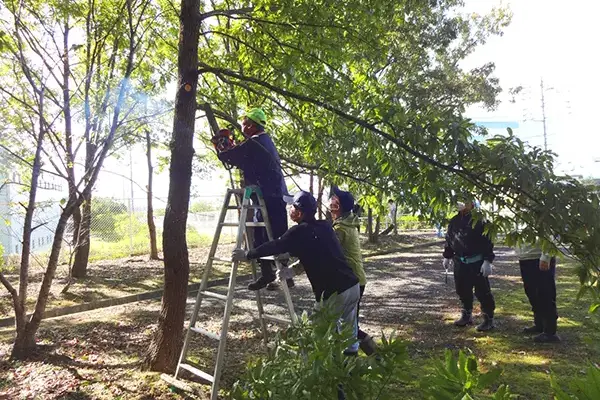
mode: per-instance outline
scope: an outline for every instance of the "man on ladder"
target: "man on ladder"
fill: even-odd
[[[279,155],[271,138],[263,129],[267,122],[265,112],[260,108],[253,108],[247,112],[242,121],[242,132],[246,140],[240,144],[218,152],[218,158],[223,162],[236,167],[243,171],[246,186],[254,185],[259,187],[264,197],[265,202],[273,237],[278,238],[286,232],[288,227],[287,220],[286,204],[283,197],[287,190],[281,169],[281,164]],[[275,281],[276,276],[273,269],[274,263],[269,260],[260,260],[261,276],[255,281],[248,285],[248,290],[259,290],[266,287],[270,290],[278,290],[278,285]],[[265,227],[254,230],[254,248],[269,241]],[[254,222],[263,222],[264,219],[260,208],[255,208]],[[287,287],[294,287],[293,279],[287,279]],[[252,199],[254,204],[259,205],[255,195]]]

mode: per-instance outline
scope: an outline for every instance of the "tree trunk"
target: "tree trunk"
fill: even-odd
[[[146,137],[147,153],[146,151],[148,170],[147,201],[147,221],[150,239],[150,260],[159,260],[157,245],[156,230],[153,213],[153,169],[151,153],[151,147],[152,145],[149,128],[145,133]]]
[[[396,208],[395,208],[392,216],[394,225],[393,232],[394,235],[397,235],[398,233],[397,213],[397,208],[398,210],[397,202],[396,204]]]
[[[314,173],[312,172],[310,172],[309,179],[309,192],[312,194],[310,195],[314,195]]]
[[[379,214],[376,219],[375,229],[373,233],[373,239],[372,243],[377,243],[379,238],[380,229],[381,223],[381,218]]]
[[[372,209],[369,207],[367,211],[367,225],[366,229],[367,229],[368,242],[370,243],[374,243],[373,228],[373,220]]]
[[[75,249],[74,260],[72,271],[72,278],[85,278],[87,275],[87,269],[89,257],[90,247],[91,212],[91,203],[92,199],[91,194],[84,201],[81,208],[81,221],[78,234],[79,234]]]
[[[157,371],[172,372],[176,365],[181,349],[182,344],[189,272],[189,263],[186,239],[186,228],[189,203],[192,171],[193,144],[196,104],[199,26],[200,21],[197,17],[200,7],[200,0],[181,0],[178,64],[178,90],[176,97],[173,136],[171,143],[170,180],[168,199],[164,221],[163,240],[164,264],[164,292],[158,324],[158,328],[148,352],[145,364],[152,370]]]
[[[85,195],[81,209],[81,220],[78,232],[78,238],[76,242],[74,260],[72,271],[72,277],[77,278],[85,278],[87,275],[87,268],[89,259],[90,245],[91,221],[91,213],[92,195],[90,190],[89,195]],[[94,165],[94,160],[96,156],[96,146],[92,143],[87,142],[86,145],[86,152],[85,171],[91,171]],[[86,174],[85,183],[89,185],[89,174]]]
[[[37,139],[35,156],[33,161],[30,192],[23,225],[22,248],[19,283],[19,292],[17,297],[13,292],[13,301],[15,314],[16,330],[17,336],[11,357],[15,358],[22,357],[29,351],[25,349],[35,348],[35,338],[28,335],[27,330],[26,304],[29,275],[30,251],[33,215],[35,210],[36,199],[38,183],[41,167],[41,154],[45,132],[43,117],[44,113],[44,94],[42,89],[39,93],[39,133]],[[17,347],[18,352],[14,353],[14,347]],[[16,346],[16,342],[21,342],[20,346]],[[20,351],[20,349],[24,349],[24,354]]]
[[[52,249],[50,255],[47,268],[39,292],[34,312],[30,320],[18,334],[15,340],[11,354],[11,358],[19,359],[23,359],[31,355],[36,346],[35,341],[35,335],[41,322],[46,306],[52,281],[56,271],[63,238],[67,222],[74,210],[77,206],[71,198],[61,213],[55,232]]]
[[[318,190],[317,197],[318,217],[319,219],[323,219],[324,215],[323,208],[323,195],[324,187],[322,178],[319,174],[318,179]]]

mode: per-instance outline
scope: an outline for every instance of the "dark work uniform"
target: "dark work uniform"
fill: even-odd
[[[454,258],[454,277],[456,290],[464,310],[471,313],[473,305],[473,287],[475,291],[475,295],[481,304],[482,312],[493,318],[495,307],[495,303],[490,286],[489,279],[483,276],[480,272],[484,259],[492,263],[495,257],[493,250],[493,244],[489,238],[483,234],[484,224],[479,220],[473,228],[470,213],[464,215],[459,212],[450,222],[446,236],[446,244],[443,255],[444,258]]]
[[[539,267],[540,259],[519,259],[520,269],[526,295],[532,307],[535,325],[540,331],[550,335],[556,334],[558,317],[556,301],[556,286],[555,282],[556,264],[556,258],[552,257],[549,262],[549,270],[545,271],[541,271]]]
[[[290,229],[278,239],[264,244],[248,252],[247,259],[254,259],[265,256],[286,253],[299,258],[311,284],[316,301],[327,300],[334,292],[339,294],[358,284],[358,279],[348,264],[336,235],[329,221],[314,220],[304,221]]]
[[[243,171],[246,186],[255,185],[261,189],[265,202],[274,239],[278,238],[285,233],[288,228],[286,205],[283,196],[287,191],[282,173],[279,155],[270,136],[263,132],[248,139],[241,144],[218,154],[218,158],[225,163],[235,166]],[[253,245],[257,247],[268,241],[268,236],[265,228],[255,228]],[[262,276],[266,278],[274,278],[273,261],[260,260]],[[254,215],[254,222],[264,222],[263,216],[260,209],[256,209]],[[253,204],[258,205],[257,199],[253,198]]]

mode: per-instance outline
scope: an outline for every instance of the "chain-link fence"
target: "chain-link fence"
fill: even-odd
[[[97,197],[92,199],[90,227],[90,261],[118,258],[149,253],[150,244],[146,198],[119,198]],[[187,236],[188,246],[193,247],[210,244],[216,230],[223,198],[218,196],[196,197],[191,199],[187,225]],[[22,251],[24,208],[18,201],[0,203],[0,243],[4,250],[4,257],[13,264],[17,263]],[[61,211],[59,200],[39,203],[33,219],[33,231],[31,237],[31,255],[41,257],[51,251],[55,231]],[[153,219],[156,229],[158,250],[162,250],[162,240],[163,222],[166,205],[166,199],[156,197],[153,201]],[[75,242],[75,225],[72,217],[67,224],[64,237],[61,257],[66,260],[74,250]],[[227,239],[235,236],[237,228],[225,226],[221,234]],[[237,221],[236,210],[228,210],[226,217],[227,222]]]

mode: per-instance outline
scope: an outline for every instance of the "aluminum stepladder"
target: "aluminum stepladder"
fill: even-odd
[[[214,237],[189,325],[174,377],[176,381],[182,369],[187,371],[211,383],[211,400],[217,400],[221,375],[225,356],[227,335],[231,311],[232,311],[237,272],[239,262],[233,262],[229,259],[222,259],[215,257],[221,233],[223,227],[238,227],[236,242],[236,248],[241,248],[245,244],[248,249],[252,248],[252,241],[248,239],[247,229],[251,228],[266,227],[269,240],[273,239],[272,232],[264,199],[259,188],[254,186],[250,186],[243,189],[228,189],[225,198]],[[201,334],[219,342],[216,361],[213,375],[204,372],[187,359],[189,345],[193,334]],[[213,333],[196,326],[199,310],[204,296],[226,302],[220,335]],[[288,324],[295,324],[297,319],[289,290],[285,281],[281,285],[290,316],[290,320],[264,314],[262,295],[259,291],[255,291],[258,314],[264,341],[267,342],[267,328],[265,320]],[[208,282],[211,275],[213,262],[231,263],[231,265],[227,295],[206,291]],[[247,222],[248,211],[258,209],[262,211],[264,222]],[[228,210],[239,210],[239,223],[228,223],[224,221]],[[252,260],[252,275],[256,280],[257,274],[257,260]],[[274,261],[279,270],[282,266],[277,257],[266,257]],[[250,198],[254,194],[258,200],[259,205],[253,205]],[[237,197],[236,205],[240,203],[240,207],[230,205],[233,196]]]

